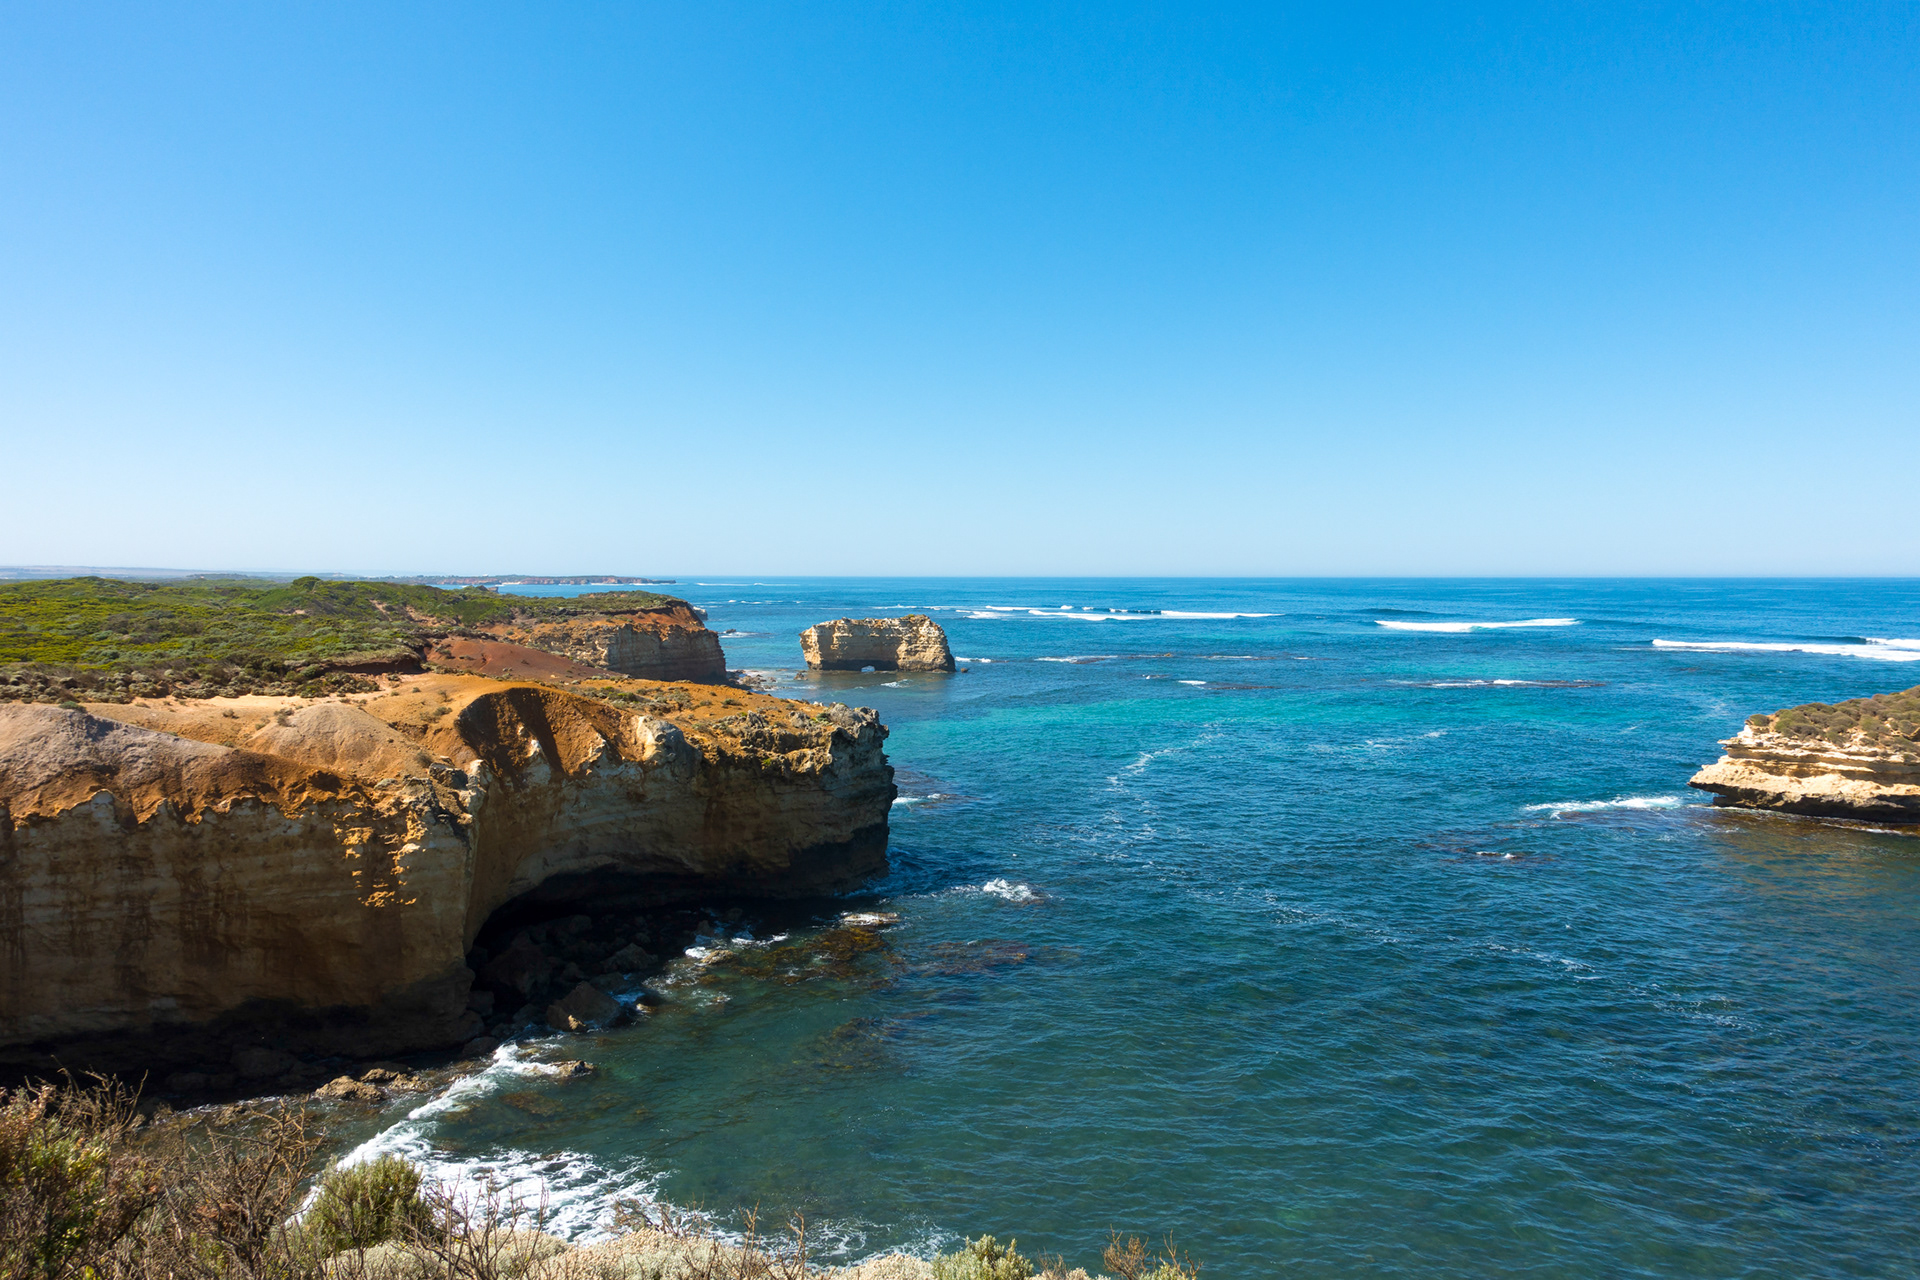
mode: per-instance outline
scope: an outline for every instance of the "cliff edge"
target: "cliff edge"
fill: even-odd
[[[907,615],[901,618],[841,619],[817,624],[800,633],[802,650],[809,668],[833,671],[859,671],[863,669],[911,671],[955,671],[955,663],[943,630],[926,615]]]
[[[723,683],[727,680],[726,660],[717,635],[705,626],[704,617],[689,604],[678,600],[652,607],[605,615],[588,614],[556,620],[525,619],[488,629],[488,635],[621,674],[657,680]]]
[[[871,711],[793,702],[710,685],[592,678],[556,685],[441,672],[386,676],[382,692],[317,698],[269,695],[52,705],[0,703],[0,1062],[42,1071],[54,1062],[116,1070],[207,1058],[209,1037],[233,1047],[264,1042],[292,1052],[372,1055],[456,1044],[478,1032],[465,954],[492,912],[537,890],[557,901],[616,888],[648,903],[705,895],[791,897],[848,887],[884,869],[892,777],[882,746],[887,732]]]
[[[1688,784],[1714,794],[1714,804],[1879,822],[1920,823],[1920,686],[1906,691],[1829,704],[1806,704],[1775,713],[1752,716],[1738,734],[1722,743],[1727,752],[1719,761],[1700,770]]]

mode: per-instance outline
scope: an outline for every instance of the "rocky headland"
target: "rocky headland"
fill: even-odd
[[[303,1055],[374,1056],[455,1045],[528,1022],[579,1028],[626,1014],[594,982],[604,972],[641,970],[670,939],[634,920],[672,903],[808,895],[850,887],[884,868],[893,776],[882,749],[887,732],[871,711],[779,700],[724,685],[639,679],[472,629],[422,647],[423,670],[351,673],[359,688],[330,692],[314,677],[304,691],[0,703],[0,1062],[15,1072],[76,1068],[270,1078]],[[513,675],[458,670],[447,645]],[[698,618],[666,607],[663,628],[691,633]]]
[[[1828,704],[1808,704],[1750,717],[1740,733],[1722,743],[1727,754],[1693,776],[1689,785],[1713,793],[1715,804],[1832,818],[1847,818],[1883,823],[1920,823],[1920,689]]]
[[[584,614],[561,618],[527,617],[485,629],[491,637],[562,656],[590,666],[650,679],[718,683],[727,680],[726,662],[718,637],[706,627],[703,615],[684,602],[677,600],[646,608],[606,614]]]
[[[905,671],[955,671],[955,662],[942,628],[926,615],[907,615],[900,618],[839,619],[818,624],[800,633],[802,650],[809,668],[828,671],[892,670]]]

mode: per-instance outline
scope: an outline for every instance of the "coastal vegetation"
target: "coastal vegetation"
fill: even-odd
[[[1068,1280],[1095,1280],[1057,1258],[1040,1265],[986,1235],[929,1261],[893,1254],[852,1267],[822,1266],[810,1257],[806,1221],[796,1214],[779,1240],[760,1236],[753,1213],[743,1215],[745,1230],[728,1240],[701,1216],[630,1203],[616,1209],[612,1238],[581,1248],[542,1232],[542,1207],[494,1192],[471,1193],[431,1183],[410,1163],[390,1155],[349,1167],[320,1165],[326,1139],[311,1113],[297,1103],[269,1102],[178,1115],[143,1105],[135,1091],[99,1076],[88,1083],[36,1083],[0,1093],[0,1275],[12,1280]],[[1170,1248],[1157,1257],[1136,1237],[1115,1237],[1103,1255],[1113,1280],[1193,1280],[1199,1269]]]
[[[674,598],[647,591],[609,592],[574,598],[506,596],[482,587],[448,590],[420,584],[300,578],[284,583],[245,579],[137,581],[86,577],[0,583],[0,700],[59,702],[64,700],[121,701],[144,696],[210,697],[254,693],[312,696],[370,689],[365,674],[417,663],[429,642],[446,636],[477,634],[480,628],[658,608],[678,603]]]
[[[1757,732],[1817,740],[1833,746],[1861,746],[1899,751],[1920,743],[1920,686],[1903,691],[1847,700],[1832,704],[1808,703],[1774,713],[1751,716],[1746,723]]]

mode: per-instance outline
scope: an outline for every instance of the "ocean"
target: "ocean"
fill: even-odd
[[[724,1226],[757,1205],[763,1223],[804,1211],[817,1249],[846,1260],[897,1247],[925,1253],[985,1232],[1096,1270],[1109,1230],[1172,1239],[1219,1277],[1886,1277],[1920,1270],[1920,834],[1718,809],[1684,784],[1751,713],[1920,685],[1920,581],[724,580],[669,586],[707,610],[732,666],[760,672],[780,695],[876,707],[898,775],[889,877],[843,899],[793,904],[712,903],[709,934],[653,984],[662,1005],[640,1024],[558,1046],[599,1066],[592,1078],[557,1083],[526,1064],[553,1045],[507,1045],[487,1072],[353,1135],[455,1177],[520,1189],[564,1235],[593,1236],[623,1197],[703,1210]],[[804,676],[795,633],[818,620],[911,613],[941,622],[965,673]],[[834,922],[848,911],[897,914],[878,948],[849,948]]]

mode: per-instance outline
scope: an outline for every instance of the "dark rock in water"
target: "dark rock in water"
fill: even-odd
[[[279,1087],[291,1092],[305,1091],[328,1079],[328,1072],[320,1067],[304,1064],[300,1064],[280,1075],[276,1082]]]
[[[467,1042],[462,1049],[463,1056],[472,1057],[481,1057],[490,1055],[499,1048],[501,1041],[491,1036],[479,1036]]]
[[[373,1105],[378,1105],[386,1100],[386,1093],[375,1084],[355,1080],[349,1076],[340,1076],[315,1090],[313,1095],[317,1098]]]
[[[655,963],[657,957],[637,944],[630,944],[607,958],[602,967],[602,972],[634,972],[645,968]]]
[[[238,1050],[233,1056],[232,1063],[235,1071],[242,1077],[248,1079],[263,1079],[282,1075],[299,1064],[298,1060],[291,1054],[279,1050],[258,1047]]]
[[[551,1005],[546,1012],[546,1021],[554,1030],[569,1031],[580,1031],[616,1020],[623,1011],[621,1005],[589,983],[580,982],[567,996]]]
[[[550,1064],[554,1075],[560,1078],[577,1078],[592,1074],[597,1070],[593,1064],[580,1060],[563,1060]]]
[[[490,985],[511,989],[524,996],[530,995],[550,980],[558,965],[527,937],[526,932],[515,937],[507,950],[489,962],[481,976]]]

